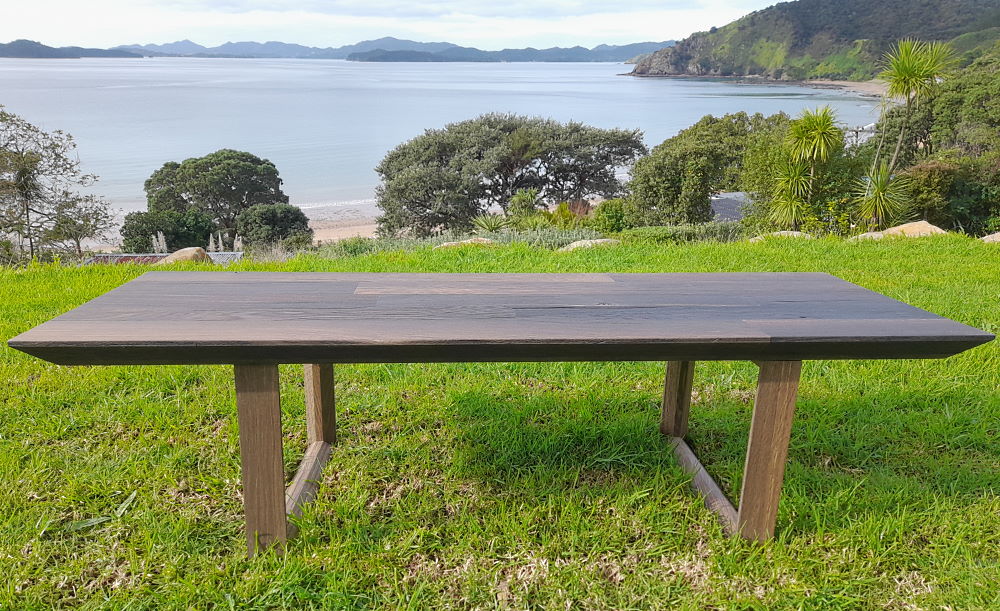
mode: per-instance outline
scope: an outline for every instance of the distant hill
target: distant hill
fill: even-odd
[[[390,51],[412,51],[433,53],[457,46],[451,43],[441,42],[420,42],[387,37],[339,47],[320,48],[273,41],[263,42],[230,42],[214,47],[207,47],[186,40],[165,44],[125,45],[114,48],[151,56],[258,58],[314,59],[345,59],[351,54],[369,52],[377,50]]]
[[[659,51],[639,60],[632,74],[638,76],[688,75],[693,76],[759,76],[765,78],[799,80],[810,78],[869,79],[875,75],[880,59],[895,41],[909,37],[925,40],[956,41],[956,46],[972,57],[992,45],[1000,36],[1000,0],[794,0],[757,11],[725,26],[694,34],[671,48]]]
[[[84,48],[75,46],[58,48],[50,47],[34,41],[19,39],[6,44],[0,44],[0,57],[11,58],[37,58],[70,59],[89,57],[124,57],[139,58],[140,54],[123,50],[111,50]]]
[[[355,61],[388,62],[513,62],[539,61],[560,62],[598,61],[620,62],[640,54],[648,53],[672,44],[674,41],[637,43],[626,45],[600,45],[589,50],[583,47],[539,49],[505,49],[501,51],[486,51],[445,42],[422,42],[385,37],[334,48],[319,48],[273,41],[265,42],[230,42],[214,47],[207,47],[185,40],[167,44],[123,45],[113,49],[152,56],[274,58],[303,59],[349,59]]]
[[[672,45],[674,41],[636,43],[627,45],[600,45],[591,49],[579,46],[567,48],[556,47],[544,49],[527,48],[523,49],[506,49],[498,51],[485,51],[469,47],[453,46],[437,52],[417,51],[392,51],[381,49],[348,55],[347,59],[353,61],[376,62],[623,62],[638,55],[651,53],[657,50]]]

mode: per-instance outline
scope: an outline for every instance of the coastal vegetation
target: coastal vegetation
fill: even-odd
[[[898,223],[922,220],[946,229],[981,235],[1000,230],[1000,78],[1000,46],[961,69],[955,51],[945,43],[906,39],[897,42],[882,58],[880,76],[887,84],[880,120],[870,129],[850,135],[830,107],[807,109],[797,116],[736,113],[719,117],[707,116],[644,154],[638,131],[605,130],[509,115],[490,115],[427,132],[389,153],[377,170],[384,181],[379,189],[380,233],[418,237],[457,232],[586,227],[609,235],[639,227],[699,224],[713,220],[712,197],[719,192],[736,191],[746,193],[742,224],[745,235],[787,230],[846,237],[881,230]],[[630,180],[619,180],[621,169],[628,168]]]
[[[71,136],[60,131],[46,132],[0,106],[0,264],[16,262],[23,259],[48,258],[61,253],[81,255],[83,241],[104,235],[113,225],[113,217],[107,202],[99,197],[80,192],[98,180],[96,176],[83,173],[75,153],[75,144]]]
[[[897,40],[907,38],[938,42],[954,41],[966,64],[988,50],[1000,39],[1000,6],[993,0],[884,0],[880,2],[865,0],[794,0],[757,11],[729,24],[690,36],[672,47],[657,51],[639,61],[631,74],[639,76],[662,76],[666,75],[762,77],[771,79],[800,80],[814,78],[868,80],[879,74],[881,57]]]
[[[256,206],[288,205],[289,198],[281,189],[282,179],[273,163],[247,152],[223,149],[211,154],[178,162],[167,162],[147,179],[144,186],[147,197],[147,212],[136,212],[126,215],[121,231],[127,249],[137,253],[149,249],[150,234],[163,233],[167,238],[168,249],[174,250],[188,246],[203,246],[208,243],[210,234],[220,233],[225,247],[232,248],[237,235],[238,217]],[[263,235],[259,227],[264,218],[273,217],[279,224],[270,235],[279,235],[305,231],[295,228],[300,221],[284,209],[269,208],[265,213],[248,215],[243,226],[253,227],[255,236]]]
[[[778,521],[778,537],[765,547],[728,537],[694,494],[657,427],[663,380],[663,363],[506,363],[337,366],[338,442],[315,501],[297,521],[302,528],[285,556],[245,557],[232,367],[214,366],[64,368],[44,363],[0,344],[1,472],[5,484],[0,493],[0,609],[84,608],[513,608],[988,609],[1000,606],[996,584],[1000,579],[1000,455],[995,424],[1000,417],[1000,345],[996,341],[944,361],[816,361],[805,364]],[[619,246],[563,253],[519,244],[434,250],[429,246],[349,256],[321,251],[273,264],[248,259],[227,270],[377,272],[825,272],[992,333],[1000,330],[1000,306],[995,298],[1000,249],[963,235],[851,243],[833,239],[675,244],[625,236]],[[698,363],[690,436],[707,468],[730,496],[739,492],[757,370],[748,363]],[[7,339],[147,272],[149,266],[34,266],[0,270],[0,339]],[[281,366],[287,466],[300,460],[307,441],[301,366]]]
[[[530,216],[543,205],[564,202],[580,202],[591,196],[612,197],[621,193],[624,187],[616,174],[617,169],[629,165],[646,151],[639,130],[601,129],[574,122],[560,123],[555,120],[494,113],[426,132],[390,151],[375,169],[382,181],[376,192],[377,203],[383,214],[379,218],[379,232],[384,235],[408,234],[419,238],[445,230],[469,230],[473,225],[473,219],[497,208],[508,214],[513,211]],[[511,203],[520,191],[522,199],[511,208]],[[526,206],[523,200],[525,193],[532,193]]]

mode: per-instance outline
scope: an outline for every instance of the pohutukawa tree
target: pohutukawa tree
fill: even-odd
[[[518,193],[532,192],[537,201],[547,203],[578,200],[592,196],[610,197],[622,192],[623,186],[615,171],[634,162],[645,150],[639,130],[601,129],[574,122],[564,124],[553,120],[506,114],[487,114],[475,119],[451,124],[442,129],[430,130],[390,151],[375,169],[382,181],[377,190],[377,202],[383,213],[379,219],[379,232],[385,235],[405,234],[424,236],[444,229],[470,229],[473,219],[495,206],[507,213],[513,199],[518,214],[522,208]]]
[[[282,192],[282,182],[275,164],[250,153],[228,149],[223,149],[201,157],[188,159],[182,162],[168,162],[152,174],[145,184],[149,213],[158,213],[172,211],[178,213],[195,210],[210,216],[230,247],[235,236],[237,218],[241,212],[257,205],[287,204],[290,198]]]

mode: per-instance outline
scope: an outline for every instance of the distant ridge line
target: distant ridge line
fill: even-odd
[[[35,58],[127,57],[184,57],[301,59],[344,59],[356,61],[437,61],[518,62],[541,61],[564,62],[622,62],[672,45],[673,41],[636,43],[624,45],[598,45],[590,49],[581,46],[540,49],[530,48],[487,51],[446,42],[423,42],[387,37],[342,46],[322,48],[276,41],[258,42],[251,41],[229,42],[213,47],[207,47],[187,39],[165,44],[134,44],[117,46],[110,49],[89,49],[78,47],[51,47],[35,41],[17,40],[7,44],[0,44],[0,57]]]

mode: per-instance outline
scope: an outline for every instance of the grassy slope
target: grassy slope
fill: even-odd
[[[230,367],[59,368],[0,347],[0,572],[0,608],[166,608],[440,607],[583,608],[842,608],[988,607],[1000,605],[1000,441],[1000,346],[993,344],[941,362],[814,362],[806,364],[776,542],[762,547],[723,537],[713,517],[695,500],[656,430],[662,363],[375,365],[338,367],[340,440],[322,487],[286,557],[244,558],[240,513],[237,440]],[[556,253],[517,246],[479,250],[399,252],[339,261],[301,257],[284,264],[242,264],[241,269],[341,271],[824,271],[995,333],[1000,326],[1000,249],[964,238],[854,243],[827,241],[670,247],[639,244],[588,252]],[[705,463],[730,492],[738,490],[755,372],[748,364],[702,363],[697,372],[691,436]],[[5,339],[141,274],[139,267],[45,268],[0,272],[0,339]],[[305,432],[299,367],[282,367],[288,467],[300,457]],[[112,514],[134,490],[138,495],[120,518],[74,532],[66,528],[72,522]]]

